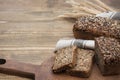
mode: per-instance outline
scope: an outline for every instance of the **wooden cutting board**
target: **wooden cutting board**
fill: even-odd
[[[120,80],[120,75],[110,76],[102,76],[98,68],[97,69],[97,65],[94,65],[93,68],[91,76],[88,78],[83,78],[71,76],[67,74],[64,73],[60,74],[56,74],[52,73],[51,68],[54,62],[54,57],[52,57],[50,58],[44,62],[42,64],[40,68],[40,75],[39,73],[40,80]]]

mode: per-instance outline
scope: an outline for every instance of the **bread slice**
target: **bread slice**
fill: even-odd
[[[99,69],[100,67],[100,70],[103,75],[107,75],[120,74],[120,43],[114,38],[100,37],[99,38],[95,38],[95,48],[96,56],[95,54],[96,60],[96,64],[97,62]]]
[[[76,61],[76,47],[74,46],[70,47],[68,47],[61,49],[56,52],[56,56],[55,61],[53,65],[52,69],[54,73],[59,73],[65,71],[66,69],[70,69],[71,68],[75,65]]]
[[[74,25],[73,28],[74,37],[78,39],[80,38],[81,39],[95,39],[93,38],[101,36],[112,37],[118,39],[120,39],[120,21],[108,19],[108,18],[99,17],[91,16],[84,16],[80,18],[79,18]]]
[[[89,77],[91,72],[93,63],[94,51],[90,50],[79,49],[78,47],[77,52],[77,57],[76,66],[71,69],[67,70],[68,73],[73,76],[84,77]]]

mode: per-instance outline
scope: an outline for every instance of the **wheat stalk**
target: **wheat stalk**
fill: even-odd
[[[72,12],[66,13],[62,15],[59,16],[59,18],[77,18],[82,16],[91,15],[95,15],[103,12],[110,11],[116,11],[99,0],[94,0],[94,2],[98,3],[96,4],[91,2],[87,0],[81,1],[80,3],[73,1],[75,0],[70,0],[65,2],[69,4],[72,6],[73,11]]]
[[[65,13],[64,15],[60,15],[57,17],[62,18],[60,17],[69,18],[75,18],[76,19],[82,16],[88,16],[90,14],[84,13]]]
[[[87,4],[85,5],[88,5],[96,9],[96,10],[103,11],[101,12],[106,11],[105,9],[101,7],[96,4],[93,3],[89,1],[84,0],[86,1],[83,1]]]
[[[102,2],[103,1],[98,0],[94,0],[95,2],[99,4],[99,6],[104,8],[105,9],[109,11],[116,11]]]

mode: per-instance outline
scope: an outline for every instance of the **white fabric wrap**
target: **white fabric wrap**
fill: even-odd
[[[74,43],[75,39],[65,40],[66,39],[61,39],[57,42],[55,50],[57,50],[65,47],[72,46]]]
[[[77,46],[81,48],[94,49],[95,47],[95,41],[93,40],[88,40],[76,39],[64,40],[66,39],[62,39],[58,41],[56,45],[55,51],[59,49],[61,49],[65,47],[73,46],[73,45]]]
[[[93,40],[87,40],[77,39],[74,41],[74,45],[75,45],[81,48],[94,49],[95,47],[95,41]]]
[[[95,41],[93,40],[84,40],[83,44],[83,48],[94,49],[95,47]]]
[[[104,17],[117,20],[120,20],[120,12],[102,12],[104,13],[97,14],[96,17]]]

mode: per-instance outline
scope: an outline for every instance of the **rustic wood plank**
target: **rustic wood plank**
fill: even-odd
[[[54,47],[58,39],[59,40],[61,38],[66,37],[70,37],[68,36],[46,36],[32,35],[16,35],[18,36],[14,35],[11,35],[7,34],[9,35],[4,35],[0,36],[0,48],[4,47],[2,48],[7,47],[28,47],[26,46],[31,47],[42,47],[46,46],[50,47]]]
[[[20,80],[33,80],[31,79],[25,78],[16,76],[3,74],[4,73],[0,73],[0,80],[17,80],[15,79]]]
[[[71,30],[73,25],[74,24],[67,21],[62,21],[58,20],[56,21],[37,21],[39,22],[35,21],[31,21],[25,22],[27,21],[19,22],[21,21],[15,22],[10,22],[4,23],[0,23],[0,32],[6,33],[13,32],[33,32],[31,31],[35,32],[33,31],[38,32],[55,32],[53,31],[59,32],[63,32],[61,31],[66,32],[66,31],[69,32],[67,31],[71,32],[73,30]]]
[[[14,0],[4,0],[6,1],[0,0],[0,10],[5,11],[5,10],[10,11],[14,11],[12,10],[17,11],[32,10],[42,10],[47,8],[54,9],[65,8],[63,9],[68,8],[68,4],[67,6],[64,2],[67,0],[41,0],[43,1],[39,0],[34,0],[36,1],[30,0],[24,0],[26,1],[22,0],[16,0],[18,1]]]
[[[0,55],[1,58],[13,59],[20,62],[28,63],[32,64],[39,65],[45,60],[48,58],[49,58],[50,55],[55,54],[53,53],[54,49],[55,48],[51,49],[47,49],[35,50],[1,50],[1,55],[0,53],[1,57]]]

